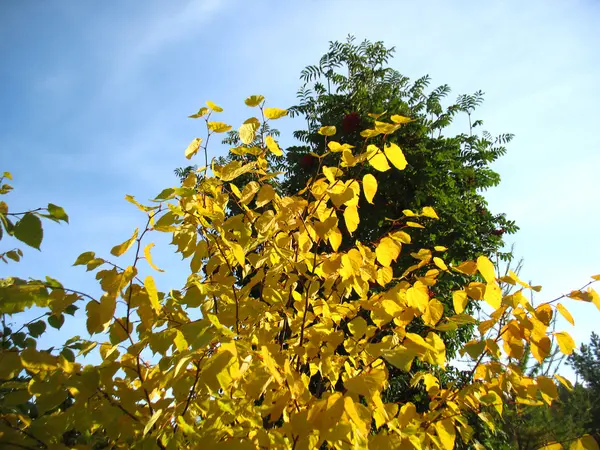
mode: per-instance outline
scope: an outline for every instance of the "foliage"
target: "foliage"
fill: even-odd
[[[18,390],[18,395],[1,397],[0,445],[22,448],[199,448],[224,449],[291,448],[452,449],[459,441],[472,442],[473,429],[467,419],[472,414],[492,429],[508,398],[520,404],[548,405],[559,396],[554,378],[524,374],[517,362],[528,348],[539,362],[549,357],[552,338],[564,354],[571,354],[575,345],[567,333],[549,329],[558,298],[533,307],[524,293],[538,288],[522,281],[512,272],[500,277],[486,256],[459,264],[445,263],[443,246],[411,252],[412,262],[398,275],[391,268],[412,238],[408,230],[438,217],[432,207],[403,211],[403,220],[412,224],[395,229],[375,241],[348,241],[339,228],[354,232],[363,217],[361,210],[381,185],[380,176],[388,170],[403,170],[401,149],[391,144],[379,147],[368,138],[363,146],[345,152],[346,158],[337,167],[327,166],[294,196],[279,195],[273,187],[268,154],[277,150],[267,135],[257,146],[246,144],[235,149],[244,159],[189,175],[179,187],[164,189],[148,206],[126,196],[145,216],[145,225],[111,250],[111,259],[86,251],[74,263],[95,272],[103,294],[97,298],[65,287],[56,280],[26,280],[7,278],[0,280],[0,311],[7,321],[0,358],[0,388]],[[190,262],[190,274],[183,289],[158,292],[154,276],[141,273],[161,270],[153,260],[146,238],[155,232],[172,234],[175,250]],[[478,333],[460,351],[471,363],[464,383],[441,383],[448,363],[444,334],[473,323]],[[390,376],[385,361],[409,374],[411,388],[423,385],[429,402],[420,410],[410,400],[399,404],[382,398]],[[46,323],[62,330],[64,314],[84,303],[90,340],[71,335],[62,346],[43,348]],[[468,282],[453,294],[453,308],[447,309],[429,292],[439,281],[456,272]],[[223,109],[211,102],[195,116],[206,117],[207,137],[230,130],[230,125],[210,119]],[[263,99],[255,95],[246,100],[269,122],[287,115],[287,110],[265,107]],[[600,306],[600,298],[592,288],[571,292],[570,297]],[[35,306],[44,315],[17,328],[13,325],[25,310]],[[321,130],[326,148],[335,151],[344,145],[335,141],[335,127]],[[481,321],[465,312],[472,303],[484,304],[488,315]],[[348,172],[374,166],[373,180],[348,176]],[[102,357],[98,364],[82,364],[81,356],[97,350]],[[5,231],[31,246],[33,226],[20,236],[5,227]],[[391,135],[405,126],[400,122],[385,123],[385,135]],[[499,282],[515,285],[515,293],[503,296]],[[115,264],[111,260],[131,253],[131,264]],[[594,448],[586,435],[578,441],[579,448]],[[197,153],[201,142],[195,139],[187,153]],[[29,402],[38,408],[35,415],[21,407]],[[245,173],[255,178],[244,185],[239,180]],[[417,332],[408,330],[413,322],[422,323]],[[7,206],[3,206],[3,224],[9,215]],[[368,286],[377,283],[381,289],[374,293]],[[228,214],[233,204],[241,213]]]

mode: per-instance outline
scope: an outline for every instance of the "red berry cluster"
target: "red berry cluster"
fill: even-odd
[[[507,231],[503,228],[499,228],[501,229],[497,229],[493,231],[492,230],[492,234],[497,236],[501,236]]]
[[[361,123],[361,119],[360,115],[356,112],[351,112],[353,113],[346,114],[343,119],[342,124],[342,128],[344,132],[348,133],[360,130]]]
[[[317,159],[312,155],[307,153],[307,154],[302,155],[299,161],[300,166],[304,169],[306,170],[311,169],[315,166]]]

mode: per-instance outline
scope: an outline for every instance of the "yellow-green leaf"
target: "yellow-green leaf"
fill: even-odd
[[[231,249],[234,256],[236,260],[240,265],[240,266],[244,267],[245,261],[245,255],[242,246],[237,243],[232,243],[231,245]]]
[[[199,109],[198,112],[192,115],[188,116],[190,118],[194,118],[194,119],[203,117],[205,115],[209,112],[209,109],[205,107],[203,107]]]
[[[580,438],[570,444],[569,450],[599,450],[598,444],[592,435],[586,434]]]
[[[422,208],[422,212],[421,214],[422,216],[434,219],[439,219],[439,217],[433,208],[429,206],[427,206]]]
[[[256,207],[260,207],[265,205],[274,199],[276,193],[272,186],[268,184],[266,184],[261,187],[256,200]]]
[[[334,126],[323,126],[325,127],[321,127],[318,132],[320,135],[327,136],[332,136],[336,134],[336,127]]]
[[[41,220],[37,215],[28,212],[17,222],[13,229],[14,237],[20,241],[30,246],[39,250],[43,237],[43,232]]]
[[[196,138],[189,144],[184,153],[187,160],[191,159],[198,151],[200,147],[202,140],[201,138]]]
[[[288,114],[288,111],[283,109],[277,108],[265,108],[264,110],[264,114],[266,118],[275,120],[285,116]]]
[[[564,318],[573,325],[574,325],[574,320],[571,314],[570,313],[563,305],[559,303],[557,306],[557,309]]]
[[[252,143],[256,136],[256,132],[260,126],[260,123],[258,119],[253,117],[248,119],[240,126],[239,131],[239,137],[243,144],[247,145]]]
[[[562,384],[568,389],[571,390],[573,389],[573,385],[572,384],[569,380],[562,376],[557,374],[555,374],[554,377]]]
[[[208,129],[216,133],[223,133],[229,131],[233,127],[222,122],[216,122],[212,121],[207,123],[207,125]]]
[[[272,136],[268,136],[265,138],[265,142],[267,146],[267,147],[271,152],[277,156],[282,156],[283,154],[281,150],[276,142]]]
[[[264,100],[264,96],[260,95],[254,95],[247,97],[245,101],[245,104],[250,107],[255,107],[261,104]]]
[[[218,106],[213,102],[212,101],[208,101],[206,103],[207,105],[212,111],[217,112],[222,112],[223,110],[224,109]]]
[[[363,178],[363,192],[365,197],[369,203],[373,204],[373,199],[377,191],[378,185],[376,178],[370,174],[366,174]]]
[[[566,332],[555,332],[554,335],[560,348],[561,352],[567,355],[571,354],[575,348],[575,343],[571,336]]]
[[[407,166],[407,162],[403,153],[401,149],[394,143],[389,143],[391,144],[385,146],[384,149],[385,155],[396,168],[400,170],[404,170]]]
[[[407,117],[399,115],[392,115],[390,118],[391,120],[397,124],[403,124],[408,123],[414,121],[414,119],[411,119]]]
[[[143,432],[143,436],[145,436],[152,428],[156,422],[160,417],[162,413],[162,409],[157,409],[154,413],[146,425]]]
[[[110,253],[113,255],[118,257],[122,255],[128,251],[128,250],[133,244],[137,238],[139,229],[137,227],[134,232],[130,238],[122,243],[112,248]]]
[[[155,270],[159,272],[163,272],[165,271],[159,268],[153,263],[151,254],[151,250],[155,245],[154,243],[150,243],[144,247],[144,253],[146,260],[151,267]]]
[[[152,307],[156,313],[159,313],[161,309],[160,300],[159,302],[158,292],[154,280],[151,276],[147,276],[144,281],[144,285],[150,301]]]

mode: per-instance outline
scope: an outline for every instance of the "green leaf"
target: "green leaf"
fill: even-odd
[[[81,265],[85,265],[91,260],[95,258],[95,253],[90,251],[91,252],[85,252],[79,255],[76,260],[73,266]]]
[[[63,221],[67,223],[69,222],[69,220],[68,216],[62,207],[49,203],[47,207],[49,214],[58,221]]]
[[[48,317],[48,324],[54,328],[59,329],[61,328],[64,323],[65,319],[63,314],[53,314]]]
[[[27,213],[14,225],[13,235],[22,242],[30,246],[39,250],[43,237],[43,231],[41,221],[38,216],[32,213]]]
[[[133,244],[137,238],[138,234],[138,228],[136,228],[133,234],[129,239],[118,245],[113,247],[111,250],[111,254],[118,257],[119,256],[123,255]]]
[[[43,334],[46,329],[46,324],[43,320],[39,320],[37,321],[27,325],[27,327],[31,336],[36,338]]]

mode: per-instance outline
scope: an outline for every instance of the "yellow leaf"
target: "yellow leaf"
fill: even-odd
[[[488,283],[485,288],[484,299],[487,303],[495,309],[500,308],[502,301],[502,293],[501,289],[497,283],[493,282],[494,283]]]
[[[464,311],[468,302],[467,292],[460,290],[458,291],[454,291],[453,294],[453,303],[454,309],[457,314],[462,314]]]
[[[344,143],[346,144],[341,144],[335,141],[329,141],[327,145],[330,151],[333,152],[342,152],[346,150],[348,151],[353,148],[354,148],[354,146]]]
[[[440,269],[447,272],[448,268],[442,259],[438,257],[433,257],[433,261],[436,266]]]
[[[477,268],[486,281],[486,282],[490,283],[496,279],[495,269],[493,264],[487,257],[483,256],[479,256],[477,259]]]
[[[237,243],[231,243],[231,249],[234,256],[236,260],[240,265],[242,267],[244,267],[245,261],[245,255],[242,246]]]
[[[274,199],[276,193],[272,186],[268,184],[264,184],[261,188],[257,196],[256,203],[256,207],[260,207],[265,205]]]
[[[407,226],[415,228],[425,228],[424,226],[418,223],[410,221],[407,221],[406,224]]]
[[[431,351],[435,353],[436,349],[425,341],[420,335],[413,333],[406,333],[405,338],[404,344],[406,345],[408,344],[406,340],[407,339],[411,342],[418,348],[420,348]]]
[[[239,137],[243,144],[247,145],[252,143],[256,136],[256,132],[260,126],[260,123],[258,119],[253,117],[248,119],[240,126],[239,131]]]
[[[162,409],[157,409],[154,413],[150,419],[145,426],[143,433],[144,437],[152,428],[157,420],[158,420],[162,413]]]
[[[422,312],[424,312],[428,304],[429,300],[428,294],[422,289],[414,288],[416,287],[412,287],[407,290],[406,295],[407,302],[409,306],[417,309]]]
[[[396,168],[400,170],[404,170],[407,166],[407,162],[403,153],[401,149],[400,149],[396,144],[392,143],[385,146],[384,149],[385,155]]]
[[[388,237],[384,237],[379,243],[376,248],[376,259],[381,265],[385,267],[389,267],[393,261],[397,259],[400,254],[401,250],[401,245],[397,243],[393,240]]]
[[[213,102],[212,101],[208,101],[206,103],[207,105],[212,111],[217,112],[222,112],[223,110],[224,109],[218,106]]]
[[[443,252],[447,251],[447,247],[441,246],[435,246],[434,249],[436,251]]]
[[[364,420],[361,419],[355,406],[354,402],[351,397],[344,397],[344,410],[348,416],[351,420],[357,427],[361,435],[366,437],[368,433],[368,429],[367,425]],[[369,429],[370,427],[370,421],[369,423]]]
[[[208,129],[216,133],[223,133],[229,131],[233,127],[222,122],[216,122],[212,121],[207,123],[207,125]]]
[[[368,113],[368,116],[372,118],[377,120],[378,119],[387,113],[387,110],[381,113]]]
[[[146,260],[151,267],[155,270],[159,272],[163,272],[165,271],[159,268],[153,263],[152,258],[150,251],[155,245],[154,243],[150,243],[144,247],[144,253]]]
[[[456,432],[452,420],[448,419],[444,419],[435,423],[434,426],[438,435],[443,446],[447,450],[453,450],[454,446]]]
[[[274,119],[272,120],[278,119],[288,114],[288,111],[283,109],[277,108],[265,108],[264,111],[264,115],[269,119]]]
[[[377,191],[378,185],[376,178],[370,174],[366,174],[363,178],[363,192],[365,197],[369,203],[373,204],[373,199]]]
[[[245,100],[245,104],[250,107],[255,107],[257,106],[264,101],[264,96],[260,95],[254,95],[247,97]]]
[[[574,325],[574,320],[572,316],[568,310],[561,304],[557,304],[557,309],[566,320],[572,324],[570,325]]]
[[[390,167],[385,156],[381,151],[377,149],[369,158],[368,161],[371,166],[380,172],[384,172],[390,169]]]
[[[209,112],[209,109],[205,107],[203,107],[199,109],[198,112],[192,115],[188,116],[190,118],[194,118],[194,119],[203,117],[205,115]]]
[[[399,115],[392,115],[390,119],[397,124],[403,124],[408,123],[414,121],[414,119],[411,119],[407,117]]]
[[[571,390],[573,389],[573,385],[572,384],[569,380],[562,376],[557,374],[555,374],[554,377],[562,384],[568,389]]]
[[[427,207],[423,207],[421,215],[425,217],[431,218],[434,219],[439,219],[439,217],[433,208],[429,206],[425,206]]]
[[[561,352],[567,355],[571,354],[575,348],[575,343],[570,335],[566,332],[555,332],[554,335],[560,348]]]
[[[147,276],[144,281],[144,285],[150,301],[150,303],[155,312],[158,313],[161,311],[161,307],[156,286],[152,276]]]
[[[442,303],[435,299],[430,300],[422,317],[423,320],[426,325],[433,327],[437,324],[442,317],[444,312],[444,307]]]
[[[595,439],[590,435],[587,434],[582,437],[571,443],[569,450],[599,450],[599,447]]]
[[[339,228],[335,227],[329,232],[328,236],[329,242],[335,252],[337,252],[338,249],[342,242],[342,234]]]
[[[110,253],[113,255],[118,257],[124,254],[133,244],[137,238],[138,234],[138,228],[136,228],[131,238],[120,244],[112,248]]]
[[[551,443],[549,444],[539,448],[538,450],[563,450],[564,447],[559,443]]]
[[[414,358],[417,356],[417,353],[401,345],[398,345],[392,349],[383,352],[381,356],[389,362],[389,363],[403,371],[408,372],[410,371]]]
[[[278,368],[276,363],[271,354],[267,346],[261,346],[261,354],[263,362],[269,372],[273,377],[278,384],[283,384],[284,382],[283,378]]]
[[[318,132],[320,135],[327,136],[332,136],[336,134],[336,127],[334,126],[323,126],[325,127],[321,127]]]
[[[357,206],[347,206],[343,213],[346,226],[349,232],[352,233],[357,229],[360,222]]]
[[[277,156],[282,156],[283,154],[281,150],[276,142],[272,136],[267,136],[265,140],[267,147],[271,152]]]
[[[598,275],[594,275],[590,278],[593,278],[595,280],[600,280],[600,274],[596,274]]]
[[[186,159],[190,159],[196,154],[200,147],[202,140],[201,138],[195,138],[189,145],[184,152]]]

